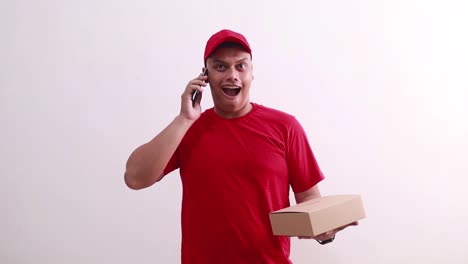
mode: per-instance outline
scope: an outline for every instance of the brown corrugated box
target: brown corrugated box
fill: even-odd
[[[271,224],[274,235],[295,236],[315,236],[342,226],[352,223],[365,217],[365,213],[362,201],[361,196],[352,194],[353,195],[330,195],[314,199],[273,212],[269,214]]]

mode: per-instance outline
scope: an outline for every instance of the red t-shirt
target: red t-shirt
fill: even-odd
[[[179,168],[183,187],[182,210],[182,264],[272,263],[276,264],[289,263],[290,239],[286,236],[273,236],[268,213],[289,206],[289,186],[296,192],[304,192],[322,180],[323,176],[313,154],[303,128],[292,115],[253,103],[253,109],[247,115],[232,119],[224,119],[217,115],[212,108],[205,111],[188,131],[165,169],[165,174]]]

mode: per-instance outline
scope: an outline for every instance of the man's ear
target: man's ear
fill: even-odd
[[[253,67],[253,63],[252,66],[252,80],[254,80]]]

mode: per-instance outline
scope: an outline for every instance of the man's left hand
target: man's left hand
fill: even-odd
[[[320,241],[324,241],[328,240],[333,239],[338,232],[343,230],[348,227],[352,226],[356,226],[360,223],[357,221],[349,224],[335,229],[318,235],[314,237],[308,236],[300,236],[297,238],[302,239],[314,239]]]

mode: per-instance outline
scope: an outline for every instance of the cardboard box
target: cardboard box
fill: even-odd
[[[365,217],[365,213],[360,195],[330,195],[308,201],[273,212],[269,214],[271,224],[274,235],[295,236],[315,236],[342,226],[352,223]]]

